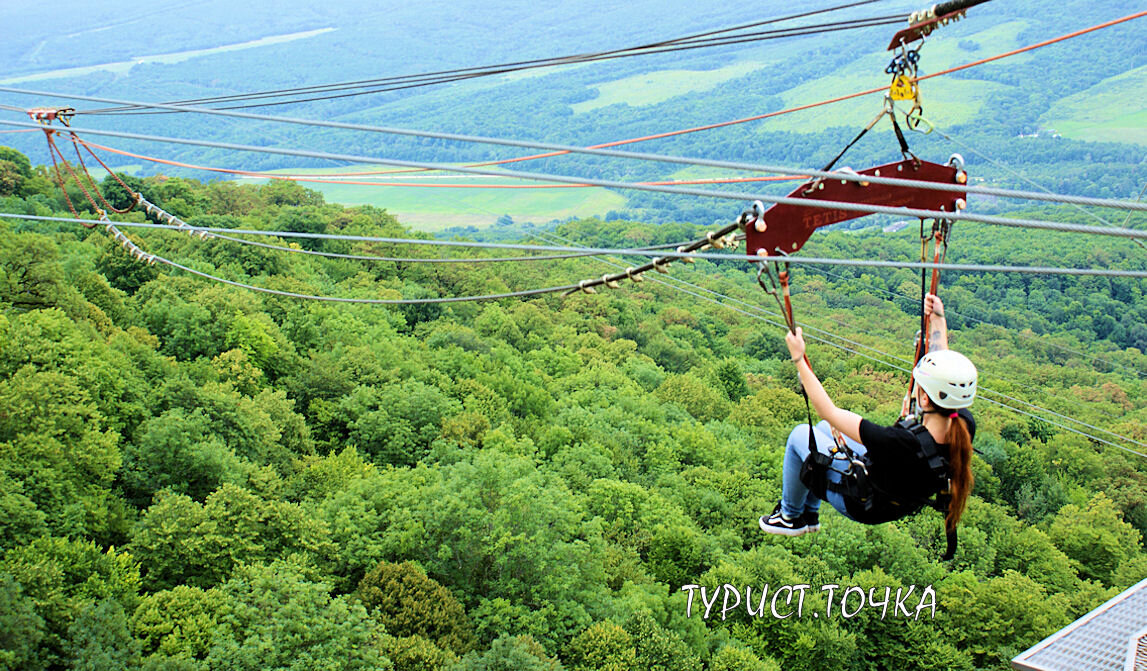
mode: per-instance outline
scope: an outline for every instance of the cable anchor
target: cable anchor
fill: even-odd
[[[54,121],[58,121],[65,126],[70,126],[70,122],[75,114],[75,109],[70,107],[62,108],[32,108],[25,111],[32,120],[45,126],[49,125]]]

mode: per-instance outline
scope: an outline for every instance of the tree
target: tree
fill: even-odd
[[[140,427],[138,440],[125,446],[121,476],[128,492],[138,500],[147,501],[160,489],[167,489],[174,493],[187,495],[200,502],[224,483],[243,484],[254,466],[242,461],[213,430],[213,424],[201,408],[189,413],[181,408],[172,408],[160,416],[146,422]]]
[[[45,634],[45,620],[37,614],[35,602],[24,594],[20,584],[8,573],[0,571],[0,669],[9,670],[25,669],[29,671],[33,671],[44,668],[47,662],[40,655],[39,645]]]
[[[459,658],[451,652],[443,650],[421,636],[397,637],[388,635],[383,637],[382,652],[390,659],[394,666],[394,671],[452,671]]]
[[[729,413],[729,403],[723,392],[715,390],[699,378],[691,374],[669,375],[656,391],[657,397],[663,401],[676,403],[700,421],[705,422],[717,419],[724,419]]]
[[[156,267],[140,261],[132,256],[118,244],[109,239],[103,246],[103,251],[96,261],[96,268],[106,279],[110,285],[116,289],[133,294],[141,287],[159,277],[159,272]],[[138,239],[133,240],[139,244]]]
[[[231,607],[231,597],[217,588],[205,590],[200,588],[181,586],[144,596],[132,615],[133,634],[140,643],[142,653],[149,659],[157,663],[175,659],[205,660],[209,651],[219,617]]]
[[[44,537],[26,545],[9,550],[0,564],[0,575],[10,574],[34,607],[36,616],[44,622],[44,635],[39,648],[40,659],[49,667],[61,666],[72,657],[68,645],[70,628],[86,607],[108,600],[115,601],[122,607],[134,608],[140,583],[139,568],[133,555],[112,549],[103,552],[94,543],[60,538]],[[28,618],[22,618],[27,629]]]
[[[328,585],[308,578],[308,567],[290,562],[277,561],[269,565],[242,566],[220,589],[231,604],[220,616],[212,637],[212,644],[205,661],[207,668],[250,671],[277,669],[293,671],[370,671],[393,668],[379,650],[381,630],[376,627],[362,606],[351,602],[347,597],[331,597]]]
[[[538,469],[532,458],[482,450],[445,467],[420,466],[412,469],[391,469],[358,481],[318,506],[318,516],[329,523],[337,556],[337,575],[357,581],[356,573],[373,567],[382,559],[410,558],[426,569],[428,575],[458,593],[476,625],[483,620],[488,627],[476,633],[489,642],[502,633],[528,633],[551,650],[591,622],[590,613],[602,606],[600,587],[604,579],[603,546],[596,524],[585,524],[581,503],[557,476]]]
[[[428,451],[431,443],[439,434],[443,418],[457,411],[458,404],[439,389],[414,380],[381,388],[361,387],[343,401],[342,407],[348,418],[349,442],[365,453],[371,455],[376,463],[410,465],[417,463]]]
[[[240,564],[267,561],[292,554],[323,558],[330,549],[327,528],[295,504],[265,500],[245,489],[226,483],[200,504],[183,495],[160,493],[151,507],[145,512],[130,546],[145,568],[144,580],[149,589],[167,589],[183,583],[206,588],[219,584]]]
[[[314,457],[304,458],[296,475],[288,481],[293,500],[306,500],[321,501],[345,489],[350,483],[360,479],[369,477],[377,473],[376,467],[367,461],[351,446],[338,453],[332,452],[324,457]]]
[[[100,183],[100,189],[106,199],[114,208],[122,210],[133,206],[137,203],[133,195],[121,185],[121,181],[136,193],[140,193],[149,198],[149,191],[143,179],[123,173],[115,173],[114,176],[109,174]]]
[[[32,168],[29,160],[24,154],[11,148],[0,146],[0,196],[24,195],[25,191],[25,185],[33,176]]]
[[[558,671],[562,668],[559,661],[549,656],[539,644],[528,636],[517,636],[503,635],[493,641],[489,650],[481,653],[471,652],[461,659],[452,671]]]
[[[297,207],[309,205],[313,206],[323,204],[323,197],[320,192],[303,187],[296,182],[288,180],[272,180],[259,188],[259,194],[268,205],[281,205]],[[279,229],[283,230],[296,230],[294,229]]]
[[[1069,557],[1078,562],[1081,577],[1098,580],[1109,587],[1114,572],[1120,563],[1140,554],[1141,538],[1139,532],[1121,519],[1121,515],[1104,493],[1100,492],[1089,501],[1086,510],[1072,504],[1063,507],[1053,520],[1048,532],[1050,539]]]
[[[937,611],[936,622],[944,633],[946,640],[972,655],[978,668],[989,666],[1006,666],[1007,660],[1068,623],[1068,598],[1061,594],[1049,594],[1041,585],[1014,571],[1007,570],[1002,576],[981,581],[968,571],[952,574],[937,586],[938,602],[945,606]]]
[[[609,621],[596,622],[581,632],[571,642],[566,656],[570,671],[636,671],[640,668],[637,663],[637,653],[632,637],[621,627]]]
[[[113,522],[111,483],[120,463],[117,433],[106,428],[103,417],[74,378],[55,372],[39,372],[31,365],[25,365],[9,378],[0,380],[0,406],[6,410],[0,414],[0,484],[10,483],[3,501],[27,517],[10,521],[7,525],[28,530],[38,528],[42,519],[53,532],[83,536],[102,536],[107,534]],[[0,539],[0,547],[6,546],[15,539]]]
[[[631,632],[636,648],[637,668],[650,671],[699,671],[702,667],[701,660],[680,637],[661,626],[647,610],[633,614],[624,626],[625,630]]]
[[[418,566],[411,562],[398,563],[382,562],[359,582],[355,596],[382,625],[389,634],[397,637],[420,636],[432,642],[438,647],[462,655],[474,648],[475,643],[470,623],[460,602],[444,587],[426,575]]]
[[[739,363],[734,359],[725,359],[716,368],[714,372],[720,387],[728,400],[735,403],[749,394],[749,390],[744,373]]]
[[[762,660],[754,653],[748,649],[731,645],[725,645],[718,650],[711,660],[708,667],[710,671],[780,671],[779,665],[771,659]]]
[[[7,231],[0,231],[0,304],[7,304],[21,311],[49,307],[57,304],[60,300],[62,273],[56,260],[58,253],[56,245],[47,237],[34,234],[15,235]]]
[[[132,636],[127,617],[121,604],[113,599],[106,599],[86,606],[69,628],[67,648],[72,662],[70,668],[76,671],[121,671],[138,668],[141,660],[139,641]]]
[[[10,196],[18,194],[22,192],[27,176],[21,173],[19,166],[10,161],[0,159],[0,196]]]

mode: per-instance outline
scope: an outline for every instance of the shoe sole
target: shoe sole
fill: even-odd
[[[791,537],[800,536],[808,531],[808,526],[797,529],[788,529],[767,524],[768,516],[761,516],[759,519],[759,527],[766,533]]]

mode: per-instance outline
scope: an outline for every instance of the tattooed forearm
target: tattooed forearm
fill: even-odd
[[[947,349],[947,346],[941,330],[937,329],[932,332],[929,342],[929,352],[943,350]]]

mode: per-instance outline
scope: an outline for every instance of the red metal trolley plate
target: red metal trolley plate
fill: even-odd
[[[789,194],[789,198],[868,204],[889,207],[904,207],[937,211],[956,212],[966,200],[966,192],[944,191],[834,179],[823,179],[805,183]],[[771,256],[778,252],[791,253],[799,250],[817,228],[868,215],[872,212],[783,204],[775,204],[765,211],[761,218],[746,225],[747,253],[758,254],[765,249]],[[960,174],[966,182],[966,175],[954,166],[909,159],[860,171],[860,175],[954,184],[963,184],[957,179]]]

